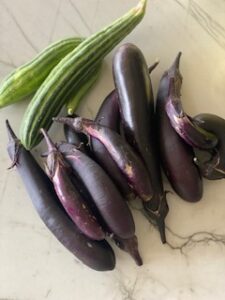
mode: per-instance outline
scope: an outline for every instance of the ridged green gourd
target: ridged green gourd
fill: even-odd
[[[21,124],[20,133],[20,140],[27,149],[31,149],[41,141],[42,137],[40,130],[42,127],[48,130],[52,123],[52,118],[58,115],[65,103],[65,94],[76,84],[78,87],[81,83],[82,78],[85,73],[88,74],[90,69],[92,69],[98,65],[102,60],[125,36],[129,34],[142,19],[145,13],[146,4],[147,0],[140,0],[137,6],[133,8],[120,18],[115,21],[108,26],[96,33],[92,35],[84,41],[75,49],[64,58],[59,63],[51,72],[34,96],[25,113]]]
[[[32,94],[37,90],[52,70],[60,61],[64,57],[81,43],[85,38],[68,38],[56,42],[52,44],[39,53],[36,57],[13,71],[0,83],[0,108],[7,106],[20,101]]]

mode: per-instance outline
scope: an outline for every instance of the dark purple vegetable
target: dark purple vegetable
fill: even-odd
[[[134,236],[128,239],[122,239],[116,236],[113,236],[113,238],[117,246],[122,250],[128,253],[129,253],[136,263],[139,266],[143,265],[143,262],[138,249],[138,243],[137,238],[134,234]]]
[[[101,142],[94,138],[91,138],[91,147],[95,157],[97,161],[104,169],[109,175],[115,183],[123,195],[127,200],[134,198],[134,196],[124,176],[110,155],[105,147]],[[113,130],[117,132],[119,131],[120,120],[120,116],[118,100],[118,95],[116,90],[114,90],[106,97],[101,106],[94,121],[100,125],[106,126]]]
[[[195,161],[203,176],[210,180],[215,180],[225,178],[225,120],[217,115],[209,114],[200,114],[193,118],[193,121],[200,127],[216,135],[218,139],[218,144],[215,148],[210,150],[206,150],[194,149],[196,158]]]
[[[152,188],[149,176],[147,171],[145,167],[140,159],[134,152],[129,144],[125,142],[121,136],[107,127],[96,124],[95,122],[87,119],[81,118],[77,118],[73,119],[60,117],[58,118],[54,118],[55,121],[63,123],[66,123],[72,127],[77,131],[82,132],[90,136],[99,140],[106,148],[113,159],[116,163],[119,168],[123,173],[126,177],[130,185],[136,194],[144,201],[149,201],[152,197]]]
[[[77,149],[75,146],[68,144],[67,147],[59,145],[58,149],[62,152],[64,157],[73,169],[76,175],[83,183],[88,191],[96,206],[104,221],[112,232],[122,238],[129,238],[133,236],[135,231],[135,227],[132,215],[126,203],[123,199],[121,195],[112,181],[102,168],[93,160],[83,153]]]
[[[66,140],[68,143],[76,145],[82,152],[84,152],[89,153],[87,152],[91,150],[87,148],[88,141],[87,137],[85,134],[76,132],[69,126],[66,124],[64,124],[64,132]],[[78,116],[74,114],[75,115],[68,116],[70,115],[66,116],[69,117],[73,118],[78,117]]]
[[[160,82],[157,98],[156,107],[157,133],[160,150],[160,158],[165,173],[172,186],[178,195],[185,200],[191,202],[195,202],[200,200],[202,196],[202,184],[201,177],[197,168],[193,162],[194,156],[193,149],[183,141],[175,131],[172,126],[166,112],[166,105],[168,101],[170,79],[174,77],[175,87],[176,90],[180,90],[182,82],[182,77],[179,71],[180,52],[173,63],[173,64],[163,75]]]
[[[8,152],[14,166],[16,166],[34,206],[41,219],[48,228],[61,243],[74,255],[81,261],[92,269],[100,271],[106,271],[114,269],[115,265],[115,256],[113,251],[109,244],[105,241],[93,241],[81,233],[64,211],[57,197],[52,184],[44,172],[37,163],[29,151],[24,148],[13,132],[7,121],[7,127],[9,138]]]
[[[184,111],[182,105],[180,97],[180,89],[176,89],[175,86],[174,78],[171,78],[169,86],[169,94],[167,102],[166,107],[167,114],[170,120],[170,122],[174,129],[179,135],[182,139],[191,146],[203,149],[212,149],[217,145],[218,141],[217,137],[213,134],[207,131],[202,128],[195,122],[193,122],[192,118],[187,115]]]
[[[40,129],[46,141],[48,148],[48,152],[46,170],[48,175],[53,183],[56,192],[65,210],[68,214],[72,220],[82,232],[90,238],[97,240],[101,240],[105,238],[105,234],[102,228],[98,223],[97,219],[91,211],[87,204],[73,184],[71,180],[71,169],[66,162],[61,154],[53,143],[48,135],[44,129]]]
[[[151,82],[148,68],[142,53],[134,44],[123,44],[117,51],[114,57],[113,64],[113,70],[115,85],[118,92],[121,115],[126,139],[137,152],[143,160],[148,171],[151,180],[153,191],[153,197],[143,204],[147,214],[149,211],[149,217],[158,225],[161,236],[162,242],[166,243],[165,232],[165,227],[164,220],[168,212],[168,206],[166,200],[166,194],[164,193],[161,175],[160,165],[158,157],[157,145],[155,136],[154,111],[154,99],[153,99]]]

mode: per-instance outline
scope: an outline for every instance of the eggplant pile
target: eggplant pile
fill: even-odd
[[[30,152],[24,148],[7,121],[6,124],[9,137],[8,153],[12,161],[12,166],[16,166],[37,212],[45,224],[60,242],[80,260],[94,270],[105,271],[115,269],[115,255],[108,241],[114,242],[116,246],[130,254],[138,266],[143,264],[138,248],[138,239],[135,233],[135,224],[128,204],[131,199],[137,198],[142,202],[144,215],[158,229],[162,243],[166,243],[165,219],[169,211],[161,173],[161,166],[176,193],[183,199],[190,202],[196,202],[201,199],[203,192],[202,176],[212,180],[225,178],[225,120],[217,116],[209,114],[200,114],[192,118],[183,111],[180,94],[182,79],[179,69],[181,53],[178,54],[173,64],[162,76],[156,100],[154,100],[150,74],[159,63],[148,66],[140,49],[132,44],[125,44],[117,49],[113,61],[113,74],[115,86],[102,103],[94,121],[76,115],[63,117],[56,117],[52,120],[63,124],[66,141],[54,142],[45,129],[40,129],[47,146],[47,151],[44,155],[45,173]]]

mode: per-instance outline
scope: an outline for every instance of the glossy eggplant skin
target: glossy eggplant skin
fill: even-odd
[[[180,53],[172,65],[163,75],[160,81],[156,103],[156,110],[157,132],[161,163],[165,173],[170,183],[177,194],[183,199],[190,202],[197,202],[202,198],[203,188],[200,174],[197,168],[193,162],[194,158],[193,149],[182,140],[172,127],[166,112],[166,105],[168,100],[170,80],[174,77],[175,87],[179,91],[182,83],[182,77],[179,71],[179,67]]]
[[[117,133],[107,127],[99,125],[93,121],[88,119],[82,118],[77,118],[73,119],[62,117],[53,118],[54,121],[62,123],[66,123],[79,132],[82,132],[90,136],[99,140],[106,148],[110,155],[126,178],[129,184],[132,188],[135,193],[144,201],[149,201],[152,197],[152,188],[150,179],[147,170],[144,165],[142,161],[134,151],[130,145]]]
[[[131,200],[129,199],[135,198],[124,176],[116,164],[113,160],[105,147],[101,142],[94,138],[91,138],[91,148],[94,154],[96,160],[103,168],[107,172],[121,192],[126,200]],[[113,90],[105,99],[100,107],[96,117],[95,122],[101,125],[108,127],[116,132],[119,132],[120,120],[120,115],[118,98],[118,94],[116,90]]]
[[[154,106],[154,102],[151,83],[148,66],[142,53],[139,48],[132,44],[123,44],[117,51],[114,57],[113,66],[114,81],[119,97],[119,102],[122,120],[126,139],[143,160],[148,171],[151,180],[153,192],[153,196],[149,202],[143,203],[147,213],[150,212],[152,218],[160,227],[164,225],[164,219],[168,212],[168,207],[166,201],[166,197],[163,188],[160,165],[157,153],[157,146],[155,134]],[[165,243],[165,234],[163,234],[162,239]],[[166,229],[160,228],[161,233]],[[157,215],[153,213],[157,211]]]
[[[102,168],[93,160],[70,144],[68,144],[67,147],[59,145],[59,149],[67,161],[73,169],[75,174],[82,182],[88,191],[96,206],[104,221],[107,225],[110,231],[122,238],[126,239],[132,237],[135,232],[135,227],[133,218],[128,206],[124,200],[116,187],[110,178]]]
[[[33,157],[31,153],[25,149],[7,124],[10,141],[8,147],[8,152],[14,166],[15,165],[18,171],[35,209],[42,220],[47,227],[64,247],[66,248],[75,256],[86,265],[91,268],[98,271],[106,271],[113,270],[115,266],[115,256],[113,251],[109,244],[105,241],[94,241],[82,234],[66,214],[61,205],[54,190],[52,183]]]
[[[48,151],[46,167],[46,171],[49,177],[53,183],[56,193],[64,208],[67,213],[83,234],[94,240],[102,240],[105,238],[105,234],[102,228],[98,222],[96,217],[91,210],[86,201],[80,194],[78,190],[73,183],[71,179],[72,175],[72,170],[66,162],[64,158],[45,130],[41,128],[41,131],[48,147]]]
[[[225,119],[213,114],[208,114],[199,114],[192,119],[197,123],[197,125],[207,131],[216,135],[219,141],[217,146],[212,150],[205,151],[197,149],[195,149],[196,163],[200,170],[202,175],[206,178],[210,180],[216,180],[220,179],[225,178]]]
[[[82,133],[75,132],[71,127],[66,124],[65,123],[63,127],[64,131],[64,134],[67,142],[71,144],[76,145],[81,151],[86,153],[90,152],[90,150],[87,145],[88,145],[88,139],[86,135]],[[71,115],[66,116],[69,117],[74,118],[79,116],[75,114]]]

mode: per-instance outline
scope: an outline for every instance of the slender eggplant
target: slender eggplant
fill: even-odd
[[[64,124],[64,134],[67,142],[71,144],[76,145],[82,152],[86,152],[86,153],[90,151],[89,147],[87,146],[88,144],[88,139],[86,135],[82,133],[79,133],[75,131],[69,126],[66,124]],[[66,117],[70,117],[73,118],[78,117],[78,115],[74,114],[73,115],[69,115]]]
[[[120,237],[125,239],[129,238],[133,236],[135,231],[135,227],[133,218],[128,206],[112,181],[106,173],[96,162],[80,151],[74,146],[69,144],[61,144],[58,148],[65,158],[67,162],[71,165],[77,177],[81,180],[91,196],[96,206],[104,221],[107,225],[111,231]]]
[[[61,117],[57,117],[59,118],[54,118],[55,121],[68,124],[78,132],[82,132],[92,137],[97,139],[105,146],[108,151],[110,155],[116,163],[119,168],[127,178],[129,184],[133,190],[143,201],[147,201],[151,200],[152,196],[152,188],[150,179],[147,171],[142,161],[136,154],[128,143],[117,133],[113,131],[109,128],[104,126],[99,125],[93,121],[79,117],[74,119]]]
[[[105,236],[104,232],[102,228],[98,223],[97,219],[91,211],[87,204],[73,184],[70,177],[71,177],[72,170],[66,162],[62,155],[58,150],[44,129],[40,129],[46,141],[48,148],[46,171],[48,175],[52,181],[56,192],[64,208],[72,220],[82,232],[90,238],[97,240],[102,240]]]
[[[174,78],[171,78],[169,86],[169,94],[167,102],[166,107],[167,114],[170,120],[170,122],[174,129],[179,135],[179,136],[185,140],[190,146],[195,147],[202,149],[212,149],[218,144],[218,139],[215,134],[207,131],[202,128],[195,122],[193,122],[192,118],[185,113],[182,106],[180,95],[180,89],[176,89],[175,86]]]
[[[164,244],[166,241],[164,220],[168,212],[168,206],[166,200],[166,194],[164,193],[162,180],[159,160],[157,154],[158,153],[154,127],[154,99],[153,99],[151,82],[148,69],[147,64],[143,55],[139,48],[132,44],[123,44],[117,51],[114,57],[113,64],[113,72],[115,85],[118,92],[121,115],[126,139],[137,152],[143,160],[147,168],[152,185],[153,191],[153,196],[148,202],[144,202],[144,208],[153,222],[155,222],[159,228],[162,241]]]
[[[215,180],[225,178],[225,120],[217,115],[209,114],[200,114],[193,118],[193,121],[200,127],[205,130],[214,134],[218,137],[218,145],[213,149],[207,150],[194,149],[195,155],[196,156],[195,161],[203,176],[210,180]]]
[[[105,271],[114,269],[115,265],[115,256],[111,247],[106,241],[94,241],[82,234],[68,216],[62,207],[58,199],[51,182],[44,172],[33,157],[31,153],[24,148],[13,132],[8,122],[6,122],[9,139],[8,152],[14,166],[15,165],[19,173],[32,202],[39,216],[47,227],[59,241],[63,245],[74,255],[81,261],[92,269],[100,271]]]
[[[173,128],[167,115],[166,110],[166,105],[168,101],[169,90],[169,86],[171,78],[174,78],[176,90],[179,90],[182,83],[182,77],[179,71],[179,62],[181,53],[179,53],[171,67],[164,73],[161,79],[158,92],[156,104],[156,114],[157,128],[158,142],[160,150],[160,155],[162,166],[166,175],[172,186],[178,195],[185,200],[191,202],[195,202],[200,200],[202,196],[202,184],[201,177],[197,168],[193,163],[194,155],[192,147],[191,147],[183,141]]]
[[[142,259],[139,252],[137,236],[135,235],[127,239],[120,238],[111,231],[102,217],[97,208],[89,192],[82,182],[77,176],[72,176],[74,177],[71,177],[73,184],[76,186],[80,193],[85,199],[90,206],[92,210],[96,216],[99,222],[106,233],[106,234],[115,244],[118,247],[122,250],[128,253],[134,260],[137,265],[140,266],[143,264]],[[58,146],[64,153],[70,151],[72,148],[70,144],[65,143],[61,142]]]
[[[123,195],[127,200],[134,198],[134,196],[129,186],[125,177],[120,170],[112,158],[103,144],[95,138],[91,138],[91,148],[97,161],[104,169],[108,173],[119,189]],[[118,100],[118,94],[116,90],[113,90],[105,99],[102,104],[94,121],[100,125],[106,126],[115,131],[119,133],[120,117],[119,107]]]

